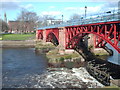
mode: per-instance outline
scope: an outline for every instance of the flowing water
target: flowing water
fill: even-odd
[[[32,78],[34,75],[34,78],[38,76],[38,75],[42,75],[45,71],[46,73],[47,65],[47,60],[45,56],[41,54],[37,53],[36,53],[34,48],[5,48],[1,49],[0,48],[0,52],[2,50],[2,84],[3,88],[16,87],[34,87],[31,85],[35,85],[37,81],[33,80],[32,82]],[[120,62],[117,63],[117,61],[120,61],[119,58],[120,60],[120,54],[118,54],[114,49],[113,52],[114,50],[114,55],[108,58],[108,61],[112,62],[116,64],[120,64]]]
[[[2,79],[3,79],[2,81],[3,87],[18,87],[22,85],[28,85],[29,80],[27,80],[27,77],[31,76],[36,74],[39,75],[45,72],[47,67],[46,59],[43,55],[37,54],[35,52],[34,48],[3,48],[2,51]],[[31,85],[30,83],[29,86]]]

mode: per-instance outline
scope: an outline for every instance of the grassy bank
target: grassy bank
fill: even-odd
[[[48,51],[54,49],[55,49],[55,47],[52,43],[48,43],[44,44],[42,42],[38,41],[36,44],[35,48],[40,51],[44,51],[43,52],[47,50]]]
[[[80,58],[80,55],[79,54],[75,52],[70,54],[60,54],[58,49],[53,49],[55,50],[52,50],[47,53],[46,54],[47,59],[48,57],[49,63],[56,63],[63,62],[67,60],[74,60],[72,59],[77,60],[81,59]]]
[[[42,44],[42,42],[37,42],[36,47],[35,48],[41,52],[42,54],[42,52],[45,53],[47,58],[48,58],[48,62],[54,63],[63,62],[65,60],[70,59],[68,60],[76,59],[80,58],[80,55],[79,54],[75,52],[70,54],[64,53],[66,54],[61,54],[59,53],[59,49],[52,44],[51,43],[47,44]]]
[[[63,55],[59,54],[59,53],[58,49],[55,49],[50,51],[46,54],[48,58],[52,59],[56,58],[55,59],[65,58],[63,59],[69,59],[79,57],[79,54],[74,52],[75,53],[67,54],[61,54]]]
[[[31,40],[35,39],[35,34],[5,34],[3,35],[2,36],[2,40],[11,40],[9,41],[14,40]]]

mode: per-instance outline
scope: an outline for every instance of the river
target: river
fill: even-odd
[[[76,80],[74,72],[79,74],[75,74],[80,76],[81,72],[79,73],[77,72],[79,71],[73,72],[76,69],[74,69],[70,71],[68,69],[66,73],[66,71],[61,71],[64,72],[66,76],[63,78],[62,78],[63,82],[59,83],[60,81],[62,79],[58,79],[60,78],[64,76],[63,74],[59,73],[59,71],[55,74],[54,72],[46,73],[47,69],[47,61],[45,56],[41,54],[37,53],[36,53],[34,48],[3,48],[2,51],[2,87],[5,88],[12,88],[10,87],[16,88],[27,87],[25,88],[32,87],[37,87],[37,88],[41,87],[45,87],[49,88],[61,85],[66,82],[67,84],[65,85],[67,85],[70,79],[67,81],[66,77],[73,78]],[[85,81],[87,82],[85,83],[80,82],[77,84],[78,86],[83,84],[86,84],[86,86],[88,86],[94,88],[98,87],[102,87],[102,85],[91,77],[92,78],[90,82],[94,83],[89,86],[91,84],[87,84],[88,83],[90,83],[85,80],[83,80],[83,82]],[[117,55],[118,55],[118,53],[114,53],[113,57],[109,57],[108,60],[112,62],[117,59],[117,60],[119,59]],[[87,77],[90,78],[90,76],[89,74],[85,74],[87,73],[84,68],[80,68],[81,71],[82,69],[85,73],[84,77],[83,78],[81,75],[81,81],[84,78],[86,79]],[[54,83],[52,84],[54,85],[50,85],[50,82]],[[79,80],[80,80],[80,77],[76,78]],[[69,74],[68,71],[73,73]],[[96,81],[97,84],[95,84]],[[42,75],[45,74],[44,76]],[[55,84],[58,83],[60,84]],[[45,85],[47,86],[42,86]],[[79,86],[81,87],[83,86]],[[63,76],[60,76],[61,75]],[[55,77],[57,78],[54,78]],[[96,86],[97,85],[99,86]]]
[[[27,83],[30,81],[26,78],[29,77],[36,74],[39,75],[45,72],[47,67],[46,59],[43,55],[37,54],[35,52],[34,48],[3,48],[2,51],[2,75],[3,79],[2,81],[3,87],[18,87],[24,85],[26,85],[31,86],[31,84]]]
[[[99,87],[103,87],[103,85],[97,81],[97,80],[90,76],[88,72],[83,67],[76,69],[61,69],[63,68],[53,71],[55,70],[49,71],[47,68],[47,63],[46,59],[43,54],[36,53],[34,48],[3,48],[2,51],[2,87],[5,88],[56,88],[68,88],[72,87],[83,88],[92,87],[94,88]],[[85,74],[82,73],[84,72]],[[81,77],[78,76],[80,75]]]

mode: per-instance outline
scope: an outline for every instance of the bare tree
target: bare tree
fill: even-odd
[[[81,19],[81,15],[77,14],[73,14],[70,18],[70,20]]]
[[[39,18],[35,12],[28,11],[24,9],[20,12],[20,15],[18,16],[16,21],[19,21],[18,28],[19,26],[18,30],[22,32],[33,31],[36,26],[37,26]]]
[[[3,32],[8,32],[8,28],[9,30],[8,24],[1,19],[0,20],[0,31]]]
[[[50,15],[42,15],[44,16],[40,16],[39,19],[39,26],[48,26],[48,20],[55,20],[55,17]]]

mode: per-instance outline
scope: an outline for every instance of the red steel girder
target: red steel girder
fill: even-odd
[[[119,46],[120,38],[120,31],[119,29],[120,25],[120,21],[116,21],[112,22],[106,22],[102,23],[88,24],[84,25],[70,26],[64,27],[68,30],[66,30],[67,35],[66,33],[67,36],[65,37],[69,39],[65,40],[68,41],[65,43],[68,44],[70,42],[75,42],[71,39],[73,38],[78,34],[86,33],[88,34],[92,34],[96,35],[99,39],[100,40],[95,40],[94,43],[96,47],[104,47],[106,43],[108,43],[113,47],[120,53],[120,44]],[[69,45],[65,45],[67,46]]]

